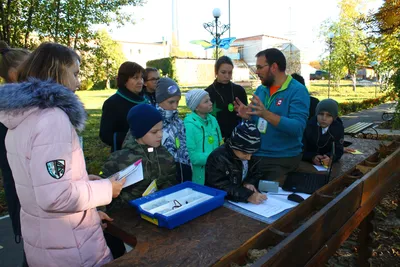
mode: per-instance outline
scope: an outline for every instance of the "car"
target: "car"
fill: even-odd
[[[310,74],[310,80],[324,80],[329,78],[329,73],[325,71],[319,70],[317,70],[314,74]]]

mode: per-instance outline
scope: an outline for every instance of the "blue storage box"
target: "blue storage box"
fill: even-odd
[[[212,210],[223,205],[226,192],[224,191],[190,182],[184,182],[184,183],[162,190],[156,192],[144,197],[130,201],[129,204],[137,208],[138,211],[142,218],[161,227],[172,229]]]

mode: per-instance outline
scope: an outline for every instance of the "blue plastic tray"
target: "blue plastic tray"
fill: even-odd
[[[223,205],[226,192],[224,191],[190,182],[184,182],[184,183],[162,190],[141,198],[130,201],[129,204],[137,208],[138,211],[142,218],[161,227],[172,229],[187,222],[212,210]],[[178,201],[174,202],[174,198],[179,195],[182,203]],[[180,207],[171,207],[177,205]]]

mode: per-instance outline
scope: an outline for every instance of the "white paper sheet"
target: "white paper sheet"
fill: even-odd
[[[298,203],[288,200],[287,196],[293,192],[283,191],[280,187],[278,193],[268,193],[267,195],[268,199],[258,205],[250,203],[243,203],[228,201],[231,203],[242,208],[265,217],[270,217],[275,215],[287,209],[292,208],[298,205]],[[309,194],[295,193],[301,196],[305,199],[309,197]]]
[[[124,169],[119,172],[119,179],[126,177],[126,181],[122,188],[124,188],[143,180],[144,178],[143,173],[142,160],[140,159],[133,164]]]
[[[313,165],[317,171],[327,171],[328,169],[327,168],[323,166]]]

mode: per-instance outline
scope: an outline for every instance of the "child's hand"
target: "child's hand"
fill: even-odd
[[[257,192],[257,190],[254,185],[250,184],[244,184],[243,186],[248,189],[254,192]]]
[[[324,155],[322,159],[323,164],[324,166],[328,166],[329,168],[330,158],[330,157],[326,155]]]
[[[99,216],[101,220],[101,224],[102,230],[106,229],[107,227],[107,223],[105,222],[102,221],[110,221],[110,222],[114,220],[111,218],[105,213],[101,211],[98,211]]]
[[[246,200],[249,202],[255,204],[259,204],[266,200],[267,198],[267,196],[261,193],[255,192]]]
[[[321,155],[318,155],[314,157],[313,160],[312,159],[314,165],[316,165],[321,166],[322,164],[321,165],[322,159],[325,157]]]
[[[345,153],[352,153],[356,152],[356,149],[352,149],[352,148],[345,147],[344,150]]]
[[[126,179],[125,177],[120,180],[116,180],[118,179],[118,176],[114,176],[110,178],[110,180],[112,184],[112,197],[114,198],[118,197],[122,189],[122,188],[126,181]]]

